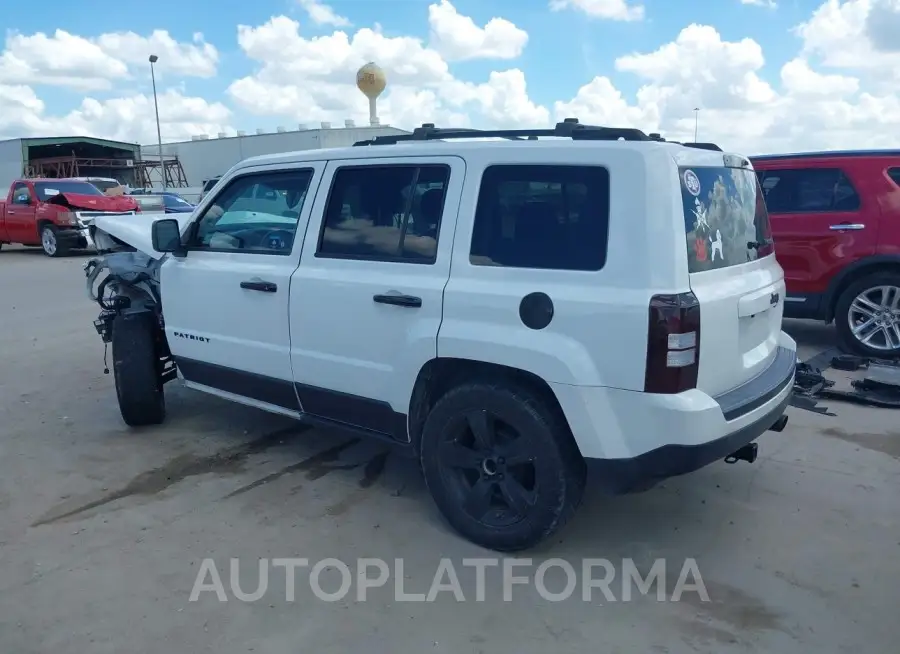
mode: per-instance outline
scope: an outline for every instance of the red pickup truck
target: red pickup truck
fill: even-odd
[[[784,270],[787,290],[784,316],[834,322],[843,349],[869,357],[888,358],[900,356],[900,150],[877,150],[786,154],[751,157],[765,195],[775,244],[776,258]]]
[[[57,257],[64,255],[72,248],[83,248],[93,245],[87,229],[97,215],[118,215],[139,213],[140,208],[134,199],[127,196],[107,197],[89,182],[69,179],[20,179],[12,182],[5,202],[0,199],[0,245],[11,243],[33,246],[41,246],[46,256]]]

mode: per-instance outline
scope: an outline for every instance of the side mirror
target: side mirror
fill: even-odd
[[[31,205],[31,198],[29,194],[25,193],[19,195],[15,197],[14,202],[16,204],[27,205]]]
[[[170,253],[177,257],[182,257],[186,255],[186,251],[181,241],[180,227],[178,221],[174,219],[162,219],[154,221],[152,225],[151,237],[154,250],[166,253]]]

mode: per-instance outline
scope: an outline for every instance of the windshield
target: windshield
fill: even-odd
[[[769,220],[764,197],[754,172],[746,168],[714,167],[680,167],[680,174],[689,266],[690,272],[699,272],[744,264],[773,253]]]
[[[41,201],[45,201],[61,193],[68,193],[85,195],[100,196],[104,195],[95,186],[88,182],[65,180],[58,181],[36,182],[34,185],[37,196]]]

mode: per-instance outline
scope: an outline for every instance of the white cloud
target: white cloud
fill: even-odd
[[[777,2],[774,0],[740,0],[741,4],[745,5],[749,5],[763,7],[772,9],[777,8]]]
[[[376,61],[386,71],[388,88],[383,99],[379,99],[379,116],[383,122],[407,126],[430,122],[438,124],[468,124],[467,111],[482,123],[511,124],[503,121],[520,121],[526,124],[545,124],[549,117],[547,110],[534,104],[527,97],[524,74],[518,69],[494,72],[485,84],[463,82],[454,78],[445,59],[435,50],[413,37],[390,37],[369,28],[362,28],[351,36],[342,30],[326,36],[306,38],[301,35],[299,23],[281,15],[258,27],[238,26],[238,42],[245,54],[261,65],[254,75],[234,81],[227,90],[235,104],[254,114],[280,116],[303,122],[351,119],[366,122],[368,115],[367,101],[355,87],[355,73],[365,62]]]
[[[91,136],[133,142],[148,143],[156,141],[156,127],[153,97],[143,94],[100,100],[86,97],[77,108],[63,115],[56,116],[47,114],[45,105],[30,87],[19,85],[14,86],[0,85],[0,138],[68,135]],[[177,90],[170,89],[158,94],[162,138],[167,141],[187,139],[196,134],[213,134],[222,131],[234,133],[230,125],[231,111],[221,103],[211,103],[201,98],[185,96]]]
[[[306,11],[312,21],[317,25],[328,25],[338,27],[345,27],[351,25],[350,21],[346,17],[339,15],[328,5],[316,0],[297,0],[299,5]]]
[[[205,42],[202,33],[195,33],[192,38],[192,43],[179,43],[164,30],[154,30],[150,36],[145,37],[132,32],[121,32],[102,34],[95,41],[102,51],[130,65],[137,67],[149,66],[148,57],[153,53],[160,58],[154,67],[163,74],[207,78],[215,76],[217,71],[218,53],[215,47]]]
[[[131,32],[107,33],[95,38],[86,38],[58,29],[51,35],[39,32],[30,36],[14,33],[8,34],[5,49],[0,56],[0,83],[13,84],[42,84],[66,87],[81,91],[93,91],[111,89],[114,83],[130,79],[136,67],[147,66],[150,53],[160,57],[157,70],[164,74],[168,72],[180,76],[211,77],[215,75],[218,53],[213,46],[204,42],[202,34],[194,34],[193,43],[178,43],[164,30],[156,30],[147,38]]]
[[[428,9],[428,14],[431,36],[429,45],[447,60],[455,61],[479,58],[512,59],[521,55],[528,40],[528,34],[506,19],[494,17],[482,28],[476,25],[472,18],[459,14],[454,6],[447,0],[440,0],[440,4],[431,4]]]
[[[13,33],[7,37],[5,50],[0,55],[0,83],[15,84],[49,84],[69,87],[78,90],[92,90],[110,88],[113,80],[127,78],[128,69],[125,63],[107,53],[98,45],[89,40],[58,29],[52,36],[40,32],[30,36]]]
[[[814,57],[827,67],[861,71],[879,81],[892,85],[900,80],[900,42],[892,30],[900,29],[900,3],[896,0],[826,0],[812,15],[809,20],[801,23],[794,31],[802,40],[802,56]]]
[[[628,0],[550,0],[550,10],[559,11],[566,9],[572,9],[580,11],[593,18],[622,21],[641,21],[645,16],[645,7],[641,4],[630,4]]]

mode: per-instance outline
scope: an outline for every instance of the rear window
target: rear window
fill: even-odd
[[[772,253],[771,232],[765,200],[754,172],[748,169],[723,167],[680,167],[680,174],[689,266],[690,272],[699,272],[744,264]]]
[[[504,267],[582,271],[598,271],[605,265],[607,251],[609,208],[609,172],[601,166],[533,165],[495,165],[487,168],[483,174],[474,223],[470,259],[471,264]]]

